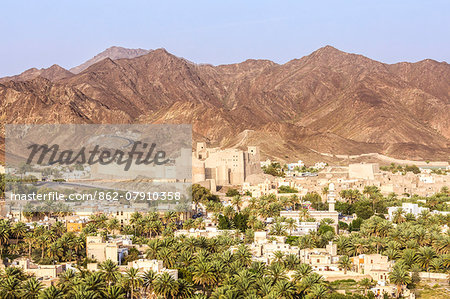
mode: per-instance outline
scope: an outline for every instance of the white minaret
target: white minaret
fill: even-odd
[[[335,188],[334,183],[330,183],[329,186],[328,190],[327,201],[329,205],[329,212],[335,212]]]

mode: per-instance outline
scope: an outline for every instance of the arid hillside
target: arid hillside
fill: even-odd
[[[417,160],[450,160],[450,67],[447,63],[425,60],[415,63],[384,64],[359,55],[342,52],[330,46],[326,46],[304,57],[281,65],[267,60],[248,60],[241,63],[217,66],[196,64],[173,55],[162,49],[144,52],[122,52],[132,58],[114,59],[104,58],[80,71],[57,71],[58,75],[49,76],[47,72],[27,77],[23,75],[0,79],[0,119],[6,123],[192,123],[195,140],[205,140],[216,146],[245,146],[249,144],[259,145],[264,155],[284,160],[301,158],[307,160],[319,158],[317,153],[347,154],[378,153],[398,158]]]

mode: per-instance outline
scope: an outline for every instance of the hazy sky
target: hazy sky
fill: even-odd
[[[80,64],[106,48],[114,45],[132,48],[153,49],[163,47],[175,55],[184,57],[194,62],[218,64],[239,62],[249,58],[265,58],[281,63],[304,56],[319,48],[328,44],[344,51],[358,53],[383,62],[414,61],[430,58],[440,61],[450,61],[450,1],[417,0],[399,1],[353,1],[230,1],[196,0],[172,1],[120,1],[108,0],[46,1],[0,0],[0,76],[17,74],[31,67],[47,67],[55,63],[67,68]]]

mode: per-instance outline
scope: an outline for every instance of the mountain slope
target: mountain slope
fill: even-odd
[[[70,71],[75,74],[82,72],[90,66],[104,59],[108,58],[113,60],[125,58],[134,58],[143,55],[147,54],[150,50],[138,49],[129,49],[121,47],[113,46],[100,53],[78,66],[71,68]]]
[[[55,64],[48,68],[37,69],[33,68],[29,69],[18,75],[8,77],[0,78],[0,82],[15,81],[25,81],[34,79],[40,77],[47,79],[51,81],[55,81],[73,76],[74,74],[58,65]]]
[[[259,144],[265,155],[282,159],[303,158],[317,152],[337,154],[356,154],[376,152],[399,158],[430,160],[439,159],[449,160],[450,154],[450,121],[447,114],[450,110],[449,82],[450,68],[449,64],[427,60],[415,63],[384,64],[360,55],[345,53],[327,45],[305,57],[281,65],[265,60],[248,60],[241,63],[217,66],[196,64],[173,55],[161,48],[130,59],[117,59],[105,58],[91,65],[78,74],[51,82],[41,78],[19,83],[10,82],[0,85],[1,113],[7,122],[26,122],[35,123],[54,122],[111,123],[192,123],[195,140],[205,140],[217,146],[244,146],[250,144]]]

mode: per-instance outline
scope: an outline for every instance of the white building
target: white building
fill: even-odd
[[[306,165],[304,163],[302,160],[298,160],[298,162],[297,163],[293,163],[287,164],[287,166],[290,172],[291,171],[292,171],[297,167],[301,168]]]
[[[393,220],[393,216],[398,209],[402,209],[403,210],[405,214],[412,214],[417,217],[418,216],[423,212],[425,211],[429,211],[429,208],[419,207],[418,204],[410,203],[404,203],[403,202],[402,207],[390,207],[388,208],[389,220]]]
[[[297,236],[310,234],[308,233],[312,232],[317,232],[320,225],[320,223],[318,222],[298,222],[296,227],[290,233],[290,235]]]

